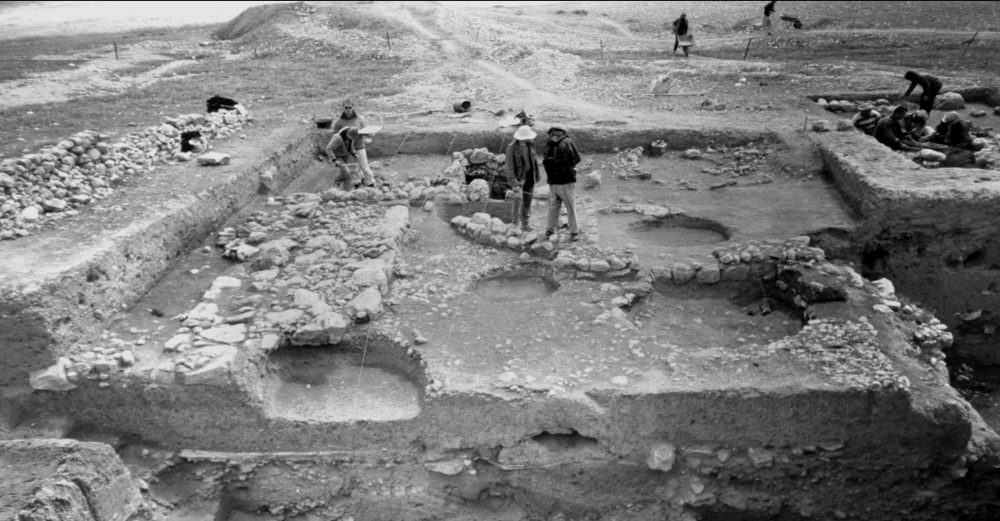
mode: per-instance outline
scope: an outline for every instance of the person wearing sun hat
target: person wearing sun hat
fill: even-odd
[[[342,111],[338,119],[334,122],[333,129],[335,133],[346,127],[354,127],[359,130],[365,128],[366,124],[364,117],[356,112],[354,102],[350,99],[346,99],[343,104]],[[368,162],[366,150],[365,146],[368,138],[362,135],[354,144],[357,162],[363,175],[363,184],[370,186],[374,184],[374,177]]]
[[[530,231],[529,219],[535,183],[539,180],[539,170],[537,156],[534,145],[534,140],[538,135],[527,125],[521,125],[513,135],[514,140],[508,146],[506,151],[505,168],[508,181],[511,188],[511,197],[513,201],[512,217],[515,224],[520,223],[522,231]]]

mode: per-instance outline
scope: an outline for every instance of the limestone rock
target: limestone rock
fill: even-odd
[[[930,149],[923,149],[918,152],[916,157],[921,160],[930,161],[940,162],[945,160],[947,156],[944,153]]]
[[[38,207],[31,205],[33,206],[28,206],[21,210],[20,216],[24,221],[29,223],[34,222],[38,220],[40,216],[40,211]]]
[[[813,122],[811,126],[811,130],[815,132],[826,132],[830,130],[830,126],[829,121],[825,120],[818,120]]]
[[[336,344],[341,341],[348,328],[348,321],[342,314],[331,311],[317,317],[312,321],[298,328],[292,336],[291,343],[294,345],[315,345]]]
[[[424,464],[426,469],[432,472],[449,476],[454,476],[459,474],[464,470],[466,466],[463,459],[451,459],[442,461],[430,462]]]
[[[203,330],[200,334],[202,337],[215,342],[226,344],[233,344],[243,342],[246,337],[246,331],[247,329],[245,324],[234,324],[232,325],[224,325]]]
[[[382,313],[383,309],[382,295],[375,287],[368,287],[352,299],[348,304],[348,308],[353,317],[357,320],[367,319],[372,320],[378,317]]]
[[[538,187],[536,186],[533,191],[533,198],[539,200],[548,200],[550,193],[550,186],[548,185]]]
[[[206,385],[221,386],[229,383],[230,372],[238,351],[236,347],[225,345],[206,346],[198,351],[200,355],[213,358],[207,364],[184,373],[184,384],[189,385]]]
[[[43,209],[47,212],[60,212],[65,210],[69,206],[66,200],[60,199],[48,199],[41,202]]]
[[[468,158],[469,163],[475,165],[485,164],[494,159],[494,155],[485,148],[477,148],[479,149],[474,149]]]
[[[656,445],[652,447],[646,461],[648,468],[665,472],[670,471],[674,466],[676,459],[676,449],[674,445],[664,442]]]
[[[302,309],[289,309],[287,310],[270,312],[265,314],[265,319],[270,322],[274,323],[278,328],[288,328],[297,322],[305,313]]]
[[[697,159],[702,156],[702,152],[698,149],[693,148],[685,150],[682,154],[682,157],[686,159]]]
[[[228,165],[231,159],[229,155],[227,154],[216,152],[211,152],[197,157],[197,164],[204,166],[215,166]]]
[[[583,182],[584,188],[596,188],[602,184],[602,177],[600,173],[595,171],[586,175]]]
[[[32,388],[37,390],[66,391],[74,389],[78,386],[69,381],[64,363],[60,362],[38,371],[31,372],[29,376],[29,382]]]
[[[852,122],[850,120],[842,119],[837,120],[836,131],[846,131],[854,129]]]
[[[934,105],[934,109],[937,110],[947,111],[964,109],[966,105],[964,99],[960,94],[953,92],[948,92],[941,94],[937,97]]]

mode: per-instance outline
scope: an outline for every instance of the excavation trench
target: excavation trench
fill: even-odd
[[[56,342],[37,340],[53,334],[42,325],[24,333],[13,350],[42,346],[93,370],[70,391],[11,392],[1,411],[13,437],[32,437],[44,423],[48,436],[98,440],[116,445],[124,462],[175,519],[277,519],[309,514],[324,519],[516,519],[609,516],[624,519],[714,519],[734,512],[746,519],[824,517],[844,508],[849,515],[894,516],[908,503],[884,500],[884,489],[908,498],[915,471],[930,479],[948,475],[969,444],[973,424],[966,403],[934,372],[904,353],[893,316],[867,319],[874,295],[845,268],[825,264],[806,236],[819,230],[853,233],[856,223],[828,180],[781,178],[780,144],[770,135],[723,131],[578,129],[572,133],[588,160],[580,175],[600,171],[602,185],[580,191],[583,244],[554,246],[573,258],[536,255],[527,263],[515,261],[522,252],[477,243],[452,228],[454,217],[486,213],[506,223],[504,201],[465,201],[454,205],[423,190],[451,164],[450,152],[483,146],[495,153],[507,135],[491,131],[458,134],[432,131],[380,135],[370,154],[390,186],[360,198],[333,193],[329,164],[307,160],[329,136],[317,130],[290,148],[301,159],[278,164],[279,183],[258,198],[260,166],[225,184],[236,203],[217,213],[184,212],[151,257],[157,259],[130,289],[87,302],[108,314],[125,304],[129,311],[70,335],[81,316],[70,315]],[[65,267],[71,277],[121,284],[113,270],[94,263]],[[57,295],[42,303],[13,301],[11,309],[78,306],[79,296]],[[127,346],[137,356],[133,365],[105,371],[104,360]],[[657,139],[671,144],[662,158],[626,153]],[[147,262],[112,247],[105,254],[133,271]],[[680,157],[684,148],[715,146],[700,160]],[[544,228],[545,202],[537,200],[530,223]],[[843,482],[861,483],[845,493]]]

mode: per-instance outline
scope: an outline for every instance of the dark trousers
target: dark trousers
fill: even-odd
[[[929,90],[923,90],[920,97],[919,104],[920,109],[925,111],[929,115],[933,109],[935,100],[940,90],[940,87]]]
[[[532,175],[528,174],[522,185],[521,194],[521,198],[513,200],[513,219],[519,219],[514,222],[519,222],[523,225],[527,225],[529,220],[532,201],[533,201],[533,190],[535,181]]]
[[[675,44],[673,50],[675,54],[679,46],[679,35],[675,34]],[[688,57],[688,47],[683,47],[683,49],[686,57],[687,55]]]

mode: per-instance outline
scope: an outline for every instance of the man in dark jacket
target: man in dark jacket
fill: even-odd
[[[528,125],[522,125],[514,134],[514,141],[507,147],[505,162],[505,168],[509,184],[512,189],[511,196],[514,200],[513,209],[513,217],[515,224],[519,221],[523,231],[530,231],[529,219],[535,183],[539,180],[539,168],[533,140],[537,135]]]
[[[920,109],[924,110],[929,116],[934,106],[934,102],[936,97],[944,85],[939,78],[929,74],[920,74],[914,71],[909,71],[904,74],[904,78],[912,82],[903,96],[905,97],[911,94],[919,84],[922,89],[919,104]]]
[[[553,127],[548,130],[548,136],[543,162],[550,188],[548,203],[548,214],[546,236],[547,240],[558,231],[559,219],[561,207],[565,204],[567,215],[571,241],[579,240],[579,231],[575,210],[574,193],[576,178],[575,166],[580,162],[580,157],[574,143],[568,136],[565,130],[559,127]]]
[[[675,35],[675,44],[673,50],[675,54],[680,44],[680,37],[688,34],[689,28],[685,13],[682,13],[678,19],[673,22],[673,31]],[[685,45],[683,48],[686,58],[689,52],[689,46]]]
[[[875,128],[873,136],[881,143],[889,147],[894,150],[916,150],[920,148],[904,136],[902,126],[902,122],[906,114],[906,107],[899,106],[894,110],[890,116],[881,118]]]
[[[335,133],[325,149],[327,155],[337,168],[338,173],[334,180],[335,185],[348,192],[361,185],[361,178],[358,173],[357,154],[355,143],[359,138],[358,128],[347,126]]]
[[[767,30],[769,35],[771,34],[771,16],[775,11],[775,7],[776,1],[772,0],[765,5],[764,10],[763,27]]]

